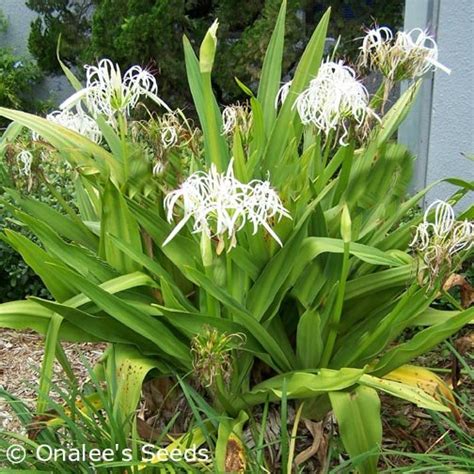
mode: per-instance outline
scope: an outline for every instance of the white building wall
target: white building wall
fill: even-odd
[[[418,190],[435,181],[447,177],[458,177],[468,181],[474,180],[474,162],[466,158],[465,155],[474,155],[474,0],[406,0],[405,19],[405,30],[417,27],[427,28],[435,34],[439,48],[439,59],[441,63],[452,69],[450,76],[439,70],[426,80],[415,108],[400,129],[399,140],[407,144],[417,157],[413,188]],[[451,195],[456,188],[444,182],[428,193],[425,202],[431,202],[435,199],[444,199]],[[474,193],[471,192],[462,202],[462,209],[474,204]]]

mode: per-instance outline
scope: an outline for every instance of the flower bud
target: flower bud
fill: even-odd
[[[200,51],[200,71],[203,73],[210,73],[212,70],[216,49],[217,43],[217,39],[216,34],[218,26],[218,20],[215,20],[207,32],[201,44]]]
[[[350,215],[349,210],[346,204],[345,204],[342,211],[341,220],[341,235],[343,239],[344,243],[349,243],[351,240],[351,219]]]

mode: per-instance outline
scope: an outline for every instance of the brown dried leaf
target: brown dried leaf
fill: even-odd
[[[474,302],[474,288],[472,287],[464,276],[457,274],[451,274],[445,282],[443,286],[443,290],[447,291],[455,286],[460,286],[461,304],[462,308],[467,308],[471,306]]]
[[[294,462],[296,467],[305,462],[318,453],[320,447],[323,441],[324,435],[324,429],[322,421],[318,422],[314,422],[307,419],[303,419],[304,423],[306,427],[313,437],[313,441],[311,446],[300,453],[296,456]]]
[[[242,444],[238,440],[231,436],[228,441],[226,450],[225,469],[225,473],[245,473],[246,465],[244,452]]]

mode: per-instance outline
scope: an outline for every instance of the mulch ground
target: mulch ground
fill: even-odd
[[[33,332],[22,332],[0,329],[0,387],[21,400],[30,407],[34,407],[36,400],[36,394],[38,385],[39,371],[42,362],[44,348],[43,337]],[[62,343],[65,351],[78,380],[86,380],[88,375],[83,362],[84,358],[92,365],[100,358],[105,347],[103,344],[84,344]],[[19,432],[23,431],[7,403],[0,397],[0,430]],[[56,362],[54,369],[57,381],[64,379],[64,374],[60,365]]]
[[[43,338],[32,332],[20,332],[0,329],[0,386],[32,408],[35,406],[39,372],[43,356]],[[399,451],[425,453],[431,451],[443,442],[439,430],[425,411],[403,401],[386,396],[382,396],[384,435],[384,448]],[[88,373],[84,363],[85,358],[92,367],[102,354],[105,348],[105,344],[80,344],[64,343],[63,347],[78,380],[84,383],[88,378]],[[329,440],[324,434],[328,428],[316,423],[310,424],[299,429],[302,440],[297,447],[297,453],[308,454],[319,465],[324,465],[324,459],[315,460],[327,455],[327,444]],[[428,353],[414,362],[427,367],[436,367],[444,370],[445,379],[448,384],[451,380],[452,355],[447,350],[440,347],[435,351]],[[0,431],[24,432],[7,403],[0,399]],[[472,401],[474,393],[474,382],[467,377],[460,376],[458,382],[460,391]],[[471,343],[464,355],[472,354],[472,332],[464,330],[458,337],[462,335],[462,339],[469,338]],[[60,365],[55,364],[55,381],[64,380],[65,376]],[[398,466],[409,464],[409,460],[402,457],[393,461]],[[145,387],[144,399],[148,401],[154,399],[147,391],[150,387]],[[153,406],[147,406],[155,412],[155,417],[160,418],[164,415]],[[153,413],[143,417],[152,425]],[[329,431],[337,430],[333,422],[333,428]]]

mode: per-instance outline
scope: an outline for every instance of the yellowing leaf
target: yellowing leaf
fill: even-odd
[[[431,396],[450,408],[454,416],[459,419],[461,416],[456,406],[456,401],[452,391],[444,380],[431,371],[425,368],[411,365],[405,365],[385,375],[383,378],[419,388]]]
[[[449,411],[449,408],[448,408],[433,397],[429,395],[423,390],[415,386],[400,382],[380,378],[365,374],[359,378],[359,383],[385,392],[394,396],[408,401],[415,404],[420,407],[432,410],[444,412]]]

